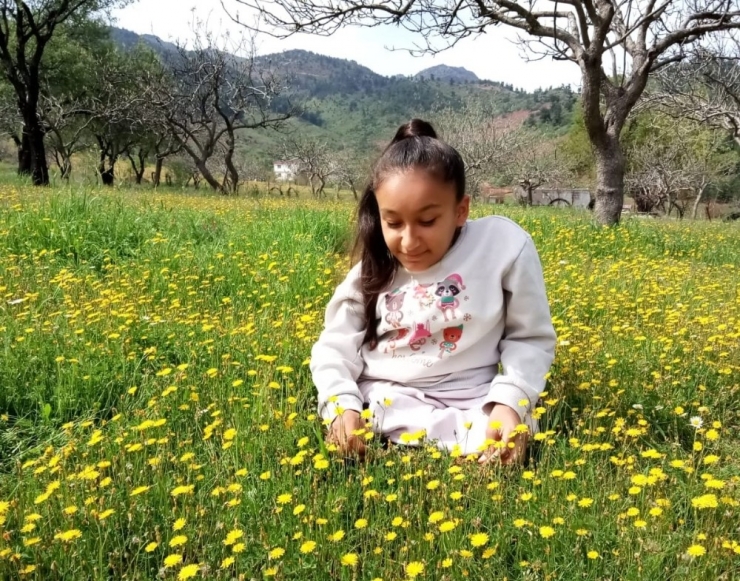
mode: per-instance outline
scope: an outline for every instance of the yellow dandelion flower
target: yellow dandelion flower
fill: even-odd
[[[173,531],[178,531],[182,529],[186,524],[186,519],[182,518],[178,518],[173,525]]]
[[[281,557],[285,554],[285,550],[283,548],[277,547],[268,552],[268,558],[271,559],[277,559]]]
[[[594,550],[592,550],[587,553],[587,557],[590,559],[596,559],[600,556],[598,552]]]
[[[556,531],[552,527],[548,526],[541,526],[539,529],[539,534],[544,538],[549,538],[555,535]]]
[[[358,529],[362,529],[367,527],[368,523],[367,519],[362,518],[357,520],[356,519],[354,526]]]
[[[136,488],[130,493],[130,496],[136,496],[141,494],[147,491],[152,487],[150,486],[140,486]]]
[[[341,564],[344,566],[350,566],[354,567],[358,563],[359,559],[358,555],[355,553],[347,553],[341,557]]]
[[[165,568],[170,568],[176,566],[182,562],[182,555],[176,554],[169,554],[164,560],[164,564]]]
[[[329,535],[328,534],[328,539],[332,542],[338,542],[342,540],[345,536],[345,532],[341,529]]]
[[[704,546],[697,544],[692,544],[686,551],[689,556],[696,557],[702,556],[706,554],[706,550]]]
[[[154,551],[158,546],[158,542],[150,542],[144,547],[145,552],[150,553]]]
[[[422,574],[425,568],[423,563],[417,561],[413,561],[406,564],[405,569],[406,575],[412,579]]]
[[[187,536],[183,535],[179,535],[172,538],[169,543],[169,546],[173,548],[176,547],[183,545],[187,542],[188,538]]]
[[[485,545],[489,539],[489,535],[485,533],[475,533],[470,536],[470,540],[473,547],[479,547]]]
[[[444,513],[440,511],[436,511],[432,513],[431,513],[427,521],[433,524],[438,522],[444,519]]]
[[[223,559],[220,565],[220,569],[225,569],[229,567],[235,562],[235,558],[231,556]]]
[[[232,545],[239,539],[243,537],[244,533],[241,529],[234,529],[227,534],[226,538],[223,542],[224,545],[228,546]]]
[[[191,578],[196,576],[199,570],[199,565],[195,564],[191,564],[183,567],[179,572],[177,577],[178,581],[184,581]]]
[[[194,485],[185,485],[177,487],[171,491],[171,496],[176,497],[181,495],[190,494],[194,494]]]
[[[57,533],[54,537],[55,540],[59,540],[65,542],[69,542],[76,539],[80,538],[82,536],[82,532],[78,529],[71,529],[64,532]]]
[[[316,546],[316,542],[314,541],[305,541],[300,547],[300,552],[304,554],[309,554],[313,552],[315,550]]]

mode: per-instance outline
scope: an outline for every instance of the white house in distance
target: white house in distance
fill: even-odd
[[[297,179],[299,170],[299,163],[296,161],[288,161],[278,160],[274,162],[274,172],[275,176],[278,181],[294,181]]]

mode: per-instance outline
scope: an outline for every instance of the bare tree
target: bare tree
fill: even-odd
[[[679,119],[687,118],[728,132],[739,146],[740,144],[740,42],[735,38],[729,37],[725,42],[699,48],[691,53],[691,58],[679,63],[673,63],[661,70],[656,77],[655,87],[648,87],[638,108],[645,109],[656,108],[664,113]]]
[[[66,95],[53,95],[46,91],[40,95],[39,113],[43,123],[46,137],[55,163],[59,169],[61,179],[69,180],[72,170],[72,158],[74,154],[84,150],[90,145],[88,131],[95,118],[87,103]]]
[[[292,110],[277,112],[271,109],[272,101],[287,90],[279,77],[271,71],[256,65],[254,43],[242,39],[225,51],[210,32],[204,32],[196,26],[193,44],[188,48],[179,45],[178,53],[169,63],[172,70],[171,78],[153,98],[155,104],[171,128],[172,134],[182,148],[192,159],[199,172],[213,189],[225,193],[237,193],[240,176],[234,160],[238,134],[246,129],[280,129],[293,114]],[[223,177],[221,182],[212,171],[209,162],[220,149],[223,155]],[[227,36],[222,44],[230,42]]]
[[[443,138],[460,152],[464,160],[469,192],[476,198],[484,180],[500,170],[503,164],[513,161],[513,152],[518,151],[522,133],[516,131],[516,127],[511,124],[504,118],[493,118],[481,109],[469,106],[462,110],[445,109],[433,114],[432,116]]]
[[[679,217],[683,217],[691,204],[692,218],[696,218],[699,207],[709,187],[718,185],[729,178],[736,169],[737,158],[727,147],[726,133],[700,127],[694,122],[683,120],[679,122],[657,116],[650,124],[645,138],[627,150],[629,170],[626,181],[638,210],[644,212],[661,211],[669,216],[675,210]]]
[[[240,4],[258,12],[271,34],[282,37],[298,33],[329,35],[346,25],[376,26],[385,24],[402,27],[418,35],[421,41],[412,51],[434,53],[454,45],[463,39],[482,34],[495,25],[502,24],[525,33],[528,37],[520,39],[533,58],[551,57],[576,63],[582,74],[581,100],[587,132],[594,149],[597,175],[595,214],[599,223],[614,224],[620,219],[624,192],[625,160],[620,140],[625,121],[641,95],[652,72],[683,58],[685,48],[708,35],[740,27],[740,12],[736,0],[561,0],[543,5],[534,1],[523,3],[512,0],[390,0],[382,2],[357,0],[236,0]],[[235,21],[252,28],[260,27],[239,19],[239,13],[230,15]],[[611,60],[612,70],[607,72]]]
[[[356,152],[345,150],[334,154],[335,173],[334,177],[338,185],[346,187],[352,192],[355,200],[359,200],[359,191],[366,185],[370,178],[371,174],[371,168],[367,157]]]
[[[161,123],[159,118],[149,126],[153,136],[153,142],[152,151],[155,161],[155,168],[152,174],[152,184],[155,188],[160,185],[163,168],[165,160],[170,157],[179,153],[182,149],[182,141],[178,136],[174,134],[172,128],[165,123]]]
[[[516,184],[521,190],[524,195],[519,198],[522,203],[529,206],[533,205],[533,195],[536,189],[544,185],[559,188],[569,184],[574,177],[569,169],[562,159],[558,159],[556,144],[543,141],[540,135],[530,130],[520,128],[508,136],[506,145],[504,149],[505,154],[498,168],[497,175],[508,183]]]
[[[291,136],[283,141],[281,146],[280,157],[285,160],[297,164],[299,174],[304,174],[309,183],[313,197],[320,197],[324,195],[324,190],[329,180],[337,175],[339,168],[335,154],[323,140],[303,136]]]

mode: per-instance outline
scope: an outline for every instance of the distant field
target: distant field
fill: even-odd
[[[474,213],[503,212],[531,232],[541,253],[560,346],[541,409],[543,431],[535,437],[532,464],[521,468],[482,468],[428,448],[383,450],[373,440],[366,464],[348,465],[324,446],[307,364],[311,346],[321,329],[324,305],[348,268],[352,206],[347,202],[218,196],[130,190],[59,189],[46,191],[0,185],[0,579],[386,579],[734,579],[740,575],[740,224],[629,220],[613,230],[592,225],[587,212],[480,204]]]

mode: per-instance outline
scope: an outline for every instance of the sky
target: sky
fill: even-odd
[[[467,38],[454,47],[435,56],[412,57],[407,51],[388,49],[412,47],[415,39],[414,35],[404,30],[393,27],[371,28],[346,28],[329,37],[299,35],[281,40],[261,34],[257,40],[258,54],[267,54],[292,49],[302,49],[329,56],[356,61],[377,73],[388,76],[397,74],[412,75],[428,67],[440,64],[463,67],[475,73],[479,78],[508,83],[525,90],[570,84],[574,89],[580,87],[580,71],[574,63],[546,59],[527,63],[521,47],[516,44],[517,31],[499,26],[476,38]],[[228,17],[219,0],[138,0],[124,8],[114,11],[115,25],[142,34],[153,34],[167,41],[186,41],[192,34],[192,22],[196,20],[205,21],[211,31],[239,34],[243,29]],[[224,0],[227,7],[244,14],[244,7],[231,0]]]

